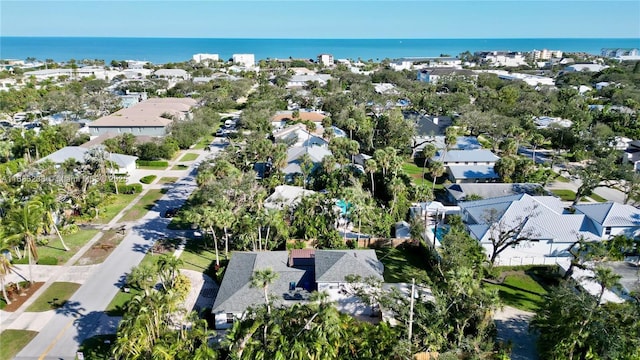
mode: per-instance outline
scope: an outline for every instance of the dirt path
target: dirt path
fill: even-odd
[[[506,305],[502,310],[496,312],[494,319],[497,327],[498,335],[498,339],[506,342],[511,341],[512,347],[511,360],[534,360],[538,359],[536,347],[536,337],[529,333],[529,322],[534,315],[533,313],[517,309]]]

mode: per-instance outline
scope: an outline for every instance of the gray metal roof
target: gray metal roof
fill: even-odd
[[[524,194],[460,203],[460,207],[468,213],[471,218],[468,226],[472,235],[482,242],[489,242],[492,230],[500,226],[504,229],[512,229],[523,223],[521,233],[527,234],[534,239],[550,239],[556,242],[575,242],[580,234],[588,239],[595,240],[599,238],[592,222],[584,214],[571,214],[564,211],[563,204],[559,198],[551,196],[532,196]],[[492,209],[496,213],[489,219],[488,214]]]
[[[546,192],[541,185],[533,183],[462,183],[460,184],[452,184],[447,186],[446,189],[453,198],[457,200],[463,199],[467,196],[474,194],[480,196],[484,199],[488,199],[498,197],[525,193],[531,195],[541,195]]]
[[[610,202],[605,203],[591,204],[579,204],[574,206],[576,210],[585,215],[595,222],[606,227],[618,227],[625,226],[636,227],[640,226],[640,210],[634,207],[629,205]]]
[[[56,164],[60,164],[64,162],[68,159],[73,159],[80,163],[84,162],[85,154],[91,149],[78,146],[69,146],[61,149],[37,161],[39,162],[50,161]],[[139,157],[107,152],[107,159],[111,161],[121,168],[125,168],[135,163],[138,158]]]
[[[454,163],[458,162],[462,163],[467,162],[496,162],[500,158],[489,150],[483,149],[478,149],[474,150],[459,150],[439,151],[431,160],[447,163]]]
[[[317,165],[327,156],[333,154],[329,150],[323,147],[317,146],[312,146],[308,147],[293,147],[287,150],[287,165],[283,170],[284,174],[302,173],[300,166],[300,159],[304,153],[308,153],[310,157],[312,162]]]
[[[499,177],[494,170],[494,167],[491,165],[477,165],[473,166],[459,165],[454,166],[449,166],[448,170],[455,179],[498,179]]]
[[[317,250],[315,254],[315,277],[317,283],[338,282],[345,282],[346,275],[358,275],[363,278],[374,277],[382,280],[383,266],[378,260],[374,250]]]

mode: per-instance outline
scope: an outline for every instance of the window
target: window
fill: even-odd
[[[227,321],[226,319],[227,324],[232,324],[234,322],[235,318],[233,314],[234,313],[228,313],[226,314],[227,318]]]
[[[611,227],[606,227],[605,230],[605,235],[611,235],[611,229],[612,231]]]

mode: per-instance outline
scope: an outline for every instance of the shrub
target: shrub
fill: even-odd
[[[184,275],[180,274],[175,277],[173,285],[173,289],[180,299],[185,299],[189,292],[191,287],[191,283],[189,278]]]
[[[61,235],[70,235],[75,233],[79,231],[79,227],[77,225],[73,224],[69,224],[59,229]]]
[[[57,265],[58,263],[58,259],[54,257],[48,256],[43,256],[45,257],[40,257],[37,263],[37,264],[42,265]]]
[[[168,161],[160,160],[139,160],[136,162],[137,166],[141,166],[158,167],[168,167]]]
[[[140,180],[141,183],[145,184],[149,184],[155,180],[157,176],[155,175],[149,175],[142,177]]]
[[[142,185],[140,184],[129,184],[125,185],[119,185],[118,187],[119,193],[124,194],[133,194],[140,193],[142,190]]]

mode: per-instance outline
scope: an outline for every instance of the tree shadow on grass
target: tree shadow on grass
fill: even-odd
[[[109,317],[104,312],[98,311],[93,311],[80,317],[74,321],[74,325],[77,329],[77,334],[74,339],[79,343],[83,342],[87,339],[97,335],[113,334],[117,333],[117,329],[120,318],[118,317]]]

